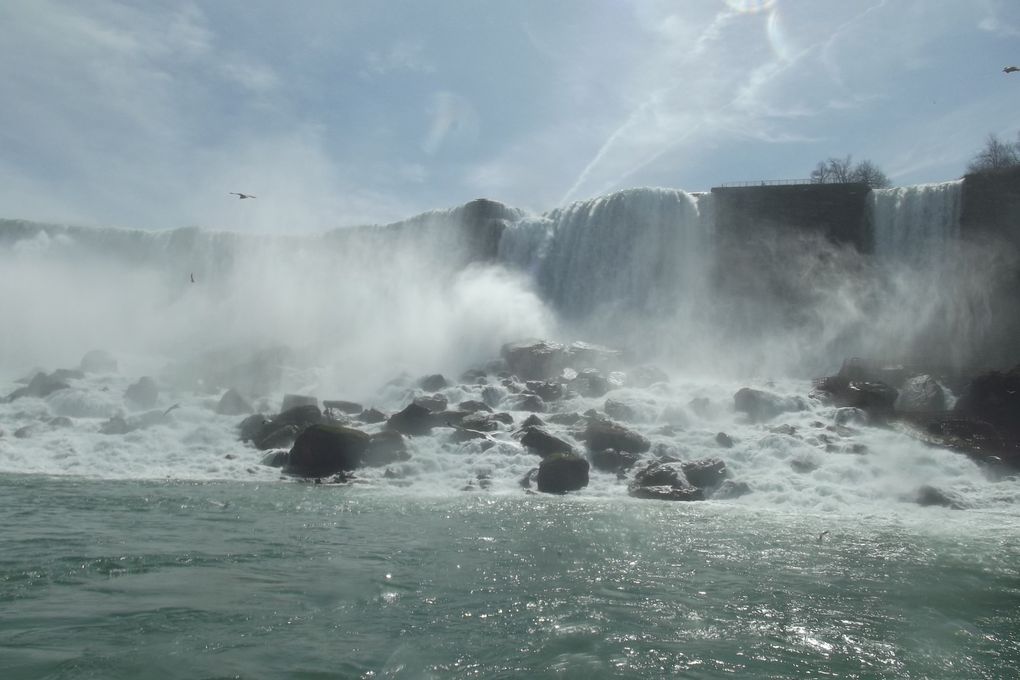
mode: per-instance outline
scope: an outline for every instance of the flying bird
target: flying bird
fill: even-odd
[[[1012,66],[1008,66],[1003,69],[1003,72],[1008,74],[1011,73],[1020,71],[1020,67],[1014,65]]]
[[[195,280],[194,275],[195,274],[191,273],[190,278],[191,283],[195,283]]]
[[[257,198],[257,197],[253,195],[236,192],[228,192],[232,195],[237,195],[241,200],[251,198]]]

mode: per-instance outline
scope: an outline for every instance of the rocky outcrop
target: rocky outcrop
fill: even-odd
[[[594,451],[613,449],[633,453],[643,453],[649,450],[651,446],[650,441],[639,433],[609,420],[598,418],[590,418],[585,431],[585,438],[588,448]]]
[[[630,495],[637,498],[682,501],[704,500],[713,490],[720,487],[728,476],[724,462],[719,459],[711,458],[685,462],[655,461],[638,471],[628,489]]]
[[[536,477],[538,491],[546,493],[556,493],[560,494],[581,489],[587,486],[589,482],[589,462],[577,455],[570,453],[559,453],[546,458],[540,463]]]
[[[299,435],[290,451],[284,471],[289,474],[305,477],[324,477],[341,472],[352,471],[361,465],[364,454],[369,449],[370,439],[368,434],[351,428],[317,424],[308,427]]]

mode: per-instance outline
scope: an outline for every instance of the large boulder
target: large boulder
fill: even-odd
[[[422,377],[418,382],[418,386],[423,390],[427,392],[437,392],[447,387],[448,383],[445,377],[439,373]]]
[[[539,466],[537,476],[537,487],[540,492],[561,494],[570,491],[578,490],[587,486],[589,481],[589,462],[573,453],[559,453],[543,459]]]
[[[216,407],[216,413],[220,415],[229,415],[231,416],[249,414],[254,411],[252,405],[236,390],[232,388],[226,391],[219,401]]]
[[[322,413],[316,405],[308,404],[290,409],[263,423],[256,431],[258,416],[247,419],[242,423],[242,439],[249,438],[256,448],[263,450],[287,447],[309,426],[322,423],[323,418]]]
[[[557,382],[549,381],[530,380],[526,382],[526,387],[528,391],[540,397],[545,401],[555,401],[564,397],[564,389],[562,384]]]
[[[596,369],[604,371],[612,370],[618,366],[622,356],[620,351],[603,346],[580,341],[576,341],[570,344],[565,351],[567,365],[577,370],[590,369]]]
[[[158,387],[154,379],[148,376],[144,376],[127,388],[124,395],[125,402],[132,408],[137,409],[151,409],[155,407],[158,401],[159,391]]]
[[[37,373],[26,386],[15,390],[7,396],[6,401],[13,401],[22,397],[31,397],[42,398],[60,390],[69,389],[70,385],[61,378],[57,371],[52,374]]]
[[[636,453],[621,451],[614,449],[604,449],[596,451],[590,451],[589,458],[593,467],[599,470],[620,474],[631,468],[640,460],[641,456]]]
[[[407,449],[404,437],[398,432],[390,430],[384,430],[370,436],[370,440],[363,458],[363,465],[371,467],[380,467],[409,460],[411,456]]]
[[[524,341],[505,344],[501,349],[501,356],[505,361],[510,371],[525,380],[546,380],[557,375],[562,368],[566,357],[565,350],[562,344],[546,341]]]
[[[695,487],[707,490],[720,486],[727,477],[728,473],[725,462],[718,458],[705,458],[692,461],[686,461],[681,464],[681,468],[687,481]]]
[[[650,441],[639,433],[609,420],[598,418],[589,418],[585,433],[585,438],[588,448],[594,451],[606,449],[614,449],[634,453],[643,453],[649,450],[651,446]]]
[[[752,422],[763,422],[772,419],[785,412],[803,411],[807,409],[807,403],[799,397],[786,397],[769,392],[745,387],[737,391],[734,395],[734,407],[737,412],[745,413]]]
[[[336,426],[317,424],[308,427],[298,436],[289,454],[285,472],[302,477],[323,477],[346,471],[354,470],[361,465],[363,457],[369,446],[370,438],[368,434],[351,428]]]
[[[973,379],[963,392],[955,406],[954,411],[961,416],[984,421],[990,423],[1014,439],[1020,437],[1020,364],[1006,373],[995,371],[982,374]]]
[[[448,407],[448,398],[441,394],[428,395],[420,396],[413,399],[413,404],[424,408],[433,413],[443,412]]]
[[[530,426],[522,429],[523,435],[520,443],[535,453],[544,458],[561,453],[573,453],[573,447],[567,442],[551,434],[542,428],[534,426]]]
[[[650,499],[686,501],[704,500],[711,490],[720,486],[727,476],[725,464],[719,459],[712,458],[686,462],[656,461],[649,464],[637,472],[628,490],[631,497]]]
[[[919,375],[907,379],[901,386],[897,397],[894,403],[894,407],[897,412],[931,412],[942,411],[947,408],[947,401],[945,391],[935,378],[929,375]]]
[[[387,419],[387,427],[403,434],[415,436],[428,434],[435,423],[432,412],[427,408],[416,403],[411,403],[401,411],[394,414]]]

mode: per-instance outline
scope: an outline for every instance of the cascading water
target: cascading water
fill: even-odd
[[[914,262],[922,261],[934,255],[945,255],[946,249],[958,239],[963,180],[949,182],[876,190],[872,191],[871,205],[875,252],[880,257],[887,260]]]

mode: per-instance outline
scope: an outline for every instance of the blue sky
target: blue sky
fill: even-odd
[[[873,160],[899,185],[954,179],[992,131],[1013,142],[1020,128],[1020,74],[1003,75],[1002,66],[1020,62],[1020,3],[1015,0],[336,0],[165,2],[6,0],[0,3],[0,217],[158,229],[194,225],[235,230],[312,231],[353,224],[386,222],[484,196],[535,212],[627,187],[666,186],[698,191],[729,180],[806,177],[819,160],[848,154]],[[259,199],[240,202],[229,191],[253,192]]]

